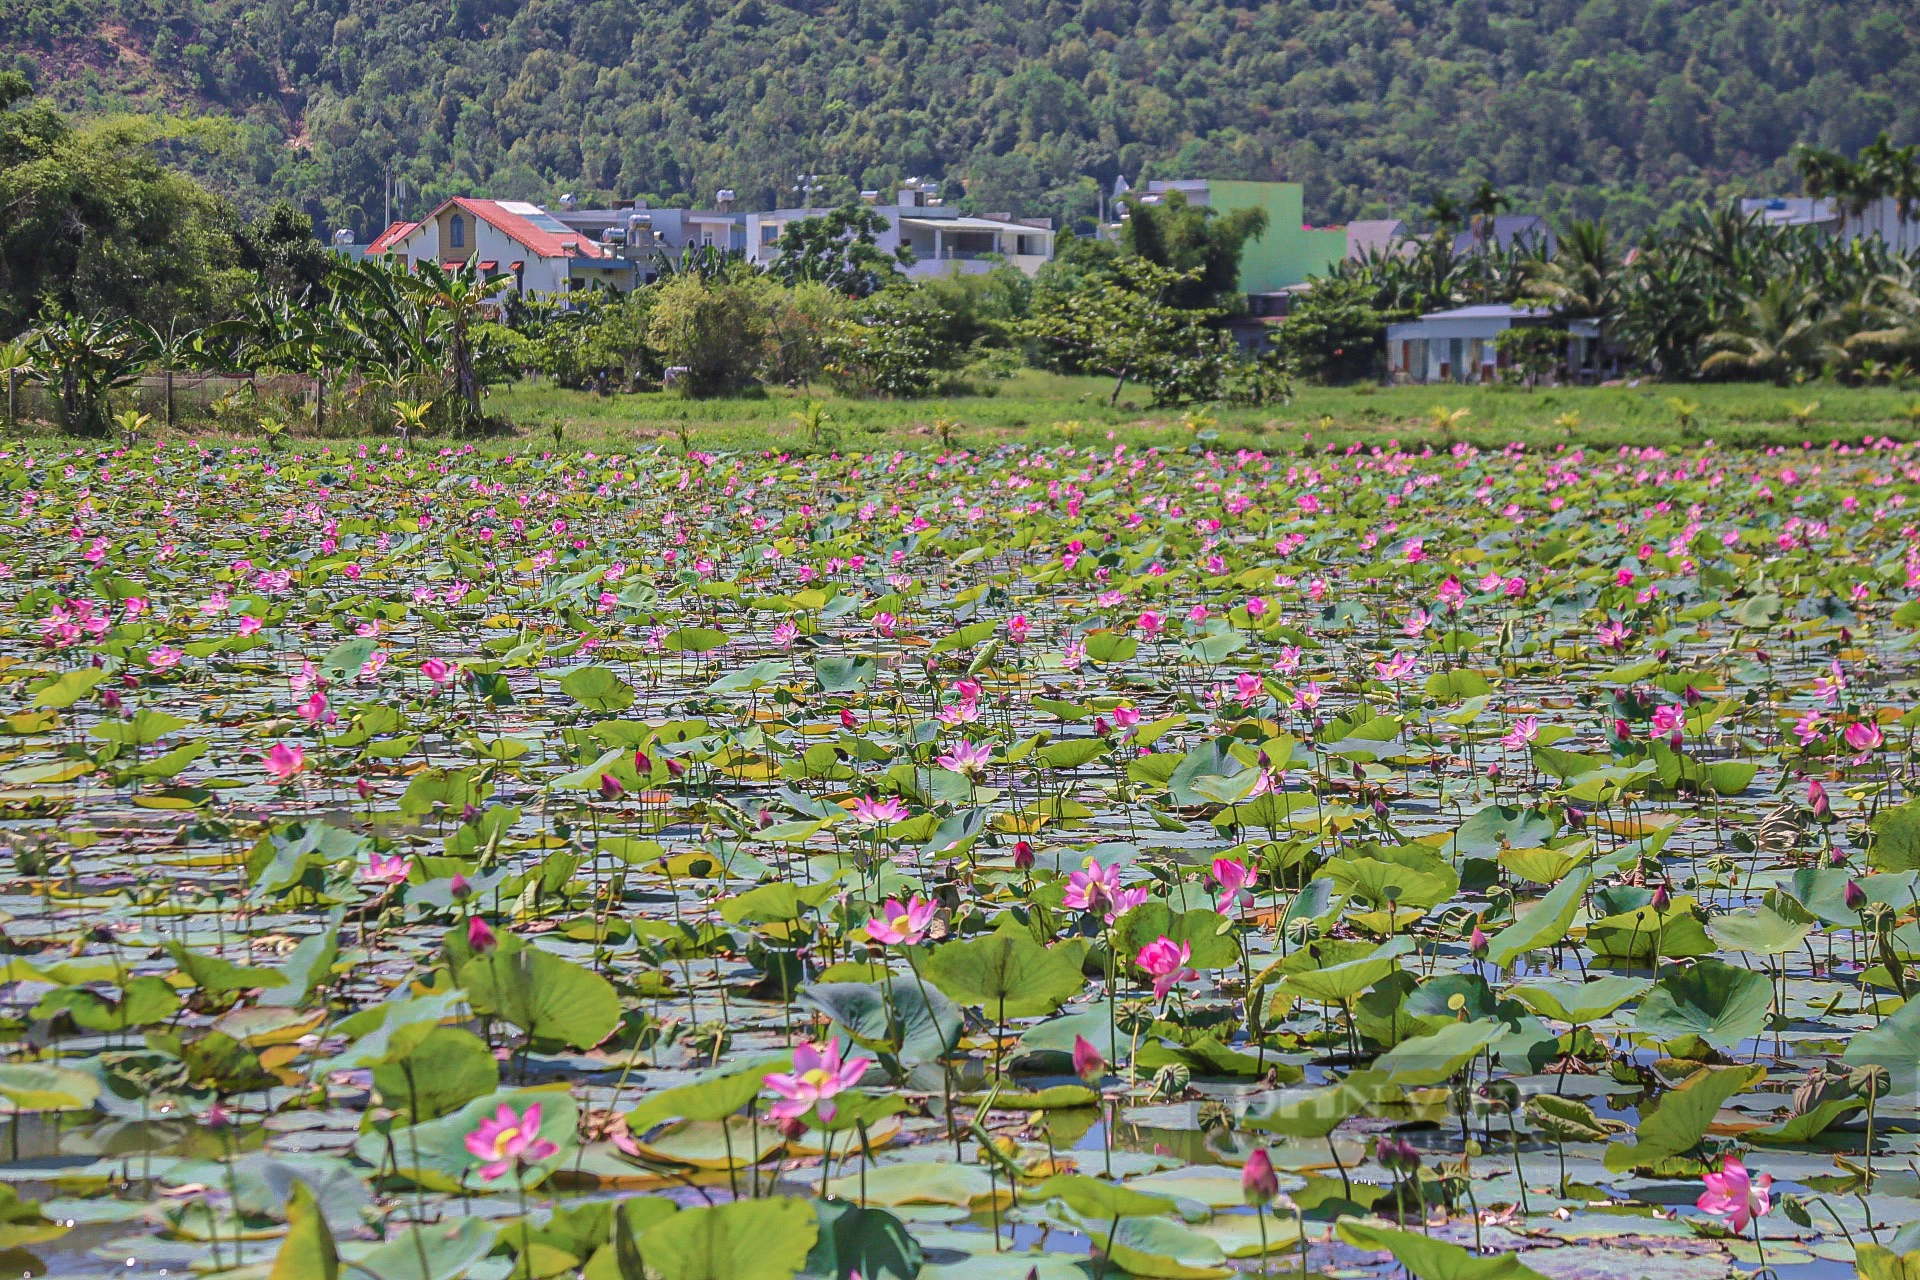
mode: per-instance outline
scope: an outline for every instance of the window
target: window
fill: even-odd
[[[463,248],[466,244],[466,227],[463,217],[456,213],[450,220],[450,245],[454,248]]]

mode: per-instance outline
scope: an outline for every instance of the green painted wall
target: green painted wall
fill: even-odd
[[[1249,293],[1271,292],[1306,280],[1309,275],[1322,274],[1346,255],[1345,229],[1304,230],[1304,191],[1299,183],[1209,180],[1209,205],[1223,212],[1252,207],[1265,210],[1269,223],[1263,235],[1245,246],[1240,265],[1240,290]]]

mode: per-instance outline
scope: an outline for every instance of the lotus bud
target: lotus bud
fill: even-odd
[[[839,712],[840,723],[844,729],[853,730],[858,727],[858,721],[851,709],[843,708]]]
[[[1106,737],[1111,731],[1111,725],[1105,716],[1096,716],[1094,728],[1095,736]]]
[[[452,898],[456,901],[463,901],[471,895],[472,891],[470,883],[462,874],[456,872],[450,882],[449,891]]]
[[[1248,1156],[1241,1173],[1241,1183],[1244,1201],[1248,1204],[1263,1207],[1268,1204],[1277,1196],[1279,1188],[1276,1174],[1267,1151],[1263,1148],[1256,1148]]]
[[[1096,1047],[1083,1036],[1076,1035],[1072,1051],[1073,1066],[1076,1075],[1090,1087],[1097,1087],[1098,1081],[1105,1075],[1106,1061]]]
[[[493,931],[479,915],[471,916],[468,922],[468,944],[475,953],[484,954],[493,950],[497,945],[497,939]]]
[[[619,799],[625,792],[624,785],[615,777],[611,774],[603,774],[600,780],[599,793],[603,800],[612,801]]]
[[[1825,822],[1831,818],[1831,807],[1829,798],[1823,784],[1816,778],[1808,783],[1808,799],[1815,819]]]
[[[636,750],[634,757],[634,766],[636,774],[643,778],[651,774],[653,766],[651,759],[644,751]]]
[[[370,800],[373,790],[371,784],[364,777],[356,781],[355,786],[356,792],[362,801]]]
[[[668,757],[666,764],[670,777],[674,779],[680,779],[686,773],[686,767],[683,763]]]
[[[1848,909],[1857,913],[1863,911],[1869,900],[1864,890],[1856,880],[1850,878],[1846,883],[1843,893],[1843,900]]]
[[[1014,863],[1016,868],[1023,872],[1031,870],[1034,865],[1035,857],[1032,844],[1024,839],[1014,845]]]
[[[1665,914],[1671,903],[1671,895],[1666,884],[1661,884],[1653,893],[1650,906],[1656,913]]]
[[[208,1111],[203,1118],[203,1122],[208,1129],[218,1131],[229,1127],[233,1122],[232,1115],[217,1101]]]
[[[1469,949],[1472,956],[1476,959],[1483,959],[1487,956],[1490,945],[1490,940],[1484,932],[1477,918],[1469,939]]]

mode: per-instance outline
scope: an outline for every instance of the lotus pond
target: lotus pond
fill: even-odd
[[[1872,440],[1823,450],[1267,455],[1039,447],[830,458],[204,450],[0,453],[0,1027],[0,1274],[643,1280],[1416,1275],[1421,1280],[1913,1276],[1920,1265],[1920,801],[1913,799],[1920,591],[1920,454]]]

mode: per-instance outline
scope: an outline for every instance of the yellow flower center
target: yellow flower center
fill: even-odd
[[[825,1084],[831,1077],[829,1073],[819,1067],[803,1073],[800,1077],[801,1082],[813,1088],[817,1089]]]
[[[506,1158],[506,1148],[509,1143],[519,1136],[519,1130],[517,1126],[510,1126],[495,1134],[493,1140],[493,1158],[497,1160]]]

